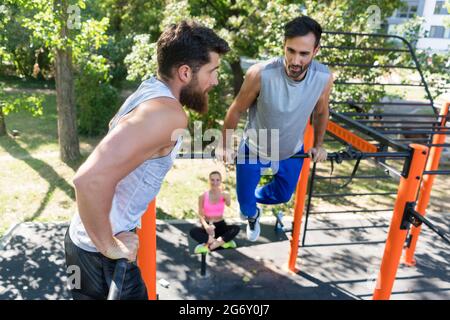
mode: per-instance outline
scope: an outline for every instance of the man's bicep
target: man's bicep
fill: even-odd
[[[320,113],[324,112],[328,110],[329,100],[334,81],[333,74],[331,74],[329,79],[317,103],[315,110],[316,113]]]
[[[83,166],[84,174],[100,177],[106,183],[116,183],[153,155],[170,142],[170,132],[167,132],[167,128],[162,125],[163,121],[153,121],[149,123],[140,119],[131,119],[118,124],[101,142]]]
[[[247,72],[240,90],[233,103],[240,112],[246,111],[253,103],[256,99],[259,93],[260,89],[260,70],[258,66],[252,66]]]

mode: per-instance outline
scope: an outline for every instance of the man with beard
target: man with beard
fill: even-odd
[[[257,204],[277,204],[289,201],[295,189],[304,159],[290,158],[294,155],[303,153],[303,138],[308,119],[313,113],[314,144],[309,153],[315,162],[326,160],[328,154],[322,145],[329,115],[328,104],[333,78],[327,67],[313,59],[318,54],[322,28],[316,21],[306,16],[301,16],[287,23],[284,30],[284,56],[253,65],[249,68],[239,93],[228,110],[223,126],[223,148],[219,154],[226,161],[230,161],[231,150],[227,136],[227,129],[235,130],[241,115],[248,110],[248,119],[243,138],[239,147],[236,171],[236,189],[241,217],[247,220],[247,236],[250,241],[256,241],[260,233],[259,219],[261,213]],[[274,175],[271,182],[257,189],[264,168],[271,168]]]
[[[157,43],[158,75],[143,82],[137,90],[125,102],[110,123],[110,128],[108,133],[78,170],[73,181],[75,186],[78,211],[73,218],[65,238],[66,262],[68,267],[74,266],[79,268],[80,286],[72,288],[73,299],[106,299],[108,291],[108,285],[117,259],[125,258],[129,261],[121,297],[123,299],[147,299],[147,291],[136,262],[138,238],[134,231],[139,226],[141,217],[145,211],[148,204],[157,194],[164,178],[171,166],[181,143],[181,137],[173,134],[187,128],[188,118],[182,107],[185,106],[200,113],[207,113],[207,94],[218,82],[219,56],[229,51],[228,43],[219,37],[210,29],[193,22],[184,21],[176,25],[172,25],[162,33]]]

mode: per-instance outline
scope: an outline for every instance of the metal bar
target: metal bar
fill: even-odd
[[[448,143],[442,144],[438,144],[440,143],[436,144],[432,143],[433,144],[427,144],[428,147],[450,147],[450,144]]]
[[[346,152],[342,151],[340,152],[334,152],[328,153],[327,160],[337,160],[335,159],[344,160],[356,160],[356,157],[361,157],[362,159],[373,158],[407,158],[410,156],[408,152],[378,152],[370,153],[355,151],[355,158]],[[214,152],[210,153],[189,153],[177,154],[177,159],[215,159]],[[306,152],[305,154],[297,154],[290,157],[291,159],[295,159],[302,158],[302,159],[309,158],[309,156]],[[239,156],[236,160],[243,161],[255,158],[253,158]]]
[[[382,175],[384,176],[356,176],[352,178],[354,179],[389,179],[393,178],[387,175]],[[339,179],[347,179],[351,177],[349,176],[333,176],[329,177],[321,176],[317,176],[316,179],[319,180],[323,180],[334,179],[332,180]]]
[[[366,113],[346,112],[341,112],[343,113],[339,113],[339,115],[348,116],[369,117],[369,116],[373,117],[377,116],[388,117],[414,117],[433,118],[437,119],[441,117],[436,115],[420,114],[415,114],[395,113]]]
[[[420,191],[418,196],[416,209],[420,214],[425,215],[427,207],[428,207],[435,178],[436,178],[436,174],[425,174],[422,179]],[[421,228],[411,227],[409,234],[409,238],[408,245],[405,251],[404,260],[407,265],[414,265],[415,263],[414,255]],[[439,169],[439,165],[443,149],[439,147],[430,147],[425,170],[426,171],[436,171]],[[440,115],[443,116],[439,125],[445,126],[447,123],[447,117],[450,106],[450,101],[444,104],[440,111]],[[434,135],[433,137],[432,144],[443,144],[445,141],[445,136],[439,135]]]
[[[331,100],[330,103],[339,104],[349,104],[349,102],[353,103],[354,104],[375,105],[407,105],[411,106],[415,105],[420,106],[432,106],[432,104],[431,103],[417,102],[386,102],[376,101],[372,102],[364,101],[341,101]],[[368,114],[370,115],[374,115],[373,112],[372,114]],[[343,114],[347,114],[345,111]],[[379,114],[382,115],[386,115],[384,114]]]
[[[205,276],[206,274],[206,253],[202,253],[201,256],[201,273],[200,271],[201,276]]]
[[[375,33],[372,34],[366,33],[342,32],[338,31],[325,31],[324,34],[344,35],[357,36],[377,37],[386,38],[395,38],[401,40],[407,47],[411,55],[416,66],[416,70],[418,71],[421,78],[422,83],[423,83],[428,96],[429,102],[430,100],[432,107],[434,104],[434,102],[422,72],[416,56],[414,51],[410,43],[403,37],[396,35],[391,35]],[[437,112],[435,109],[434,111],[436,114]]]
[[[343,46],[333,46],[321,45],[320,48],[323,49],[335,49],[352,50],[371,51],[378,51],[397,52],[408,52],[410,51],[406,49],[402,49],[392,48],[393,49],[387,48],[377,48],[373,47],[365,48],[361,47]]]
[[[383,83],[363,82],[354,82],[338,81],[334,81],[334,84],[341,85],[368,85],[375,86],[373,85],[380,86],[399,86],[420,87],[425,87],[421,84],[411,84],[391,83]]]
[[[402,175],[403,174],[394,168],[390,166],[385,163],[381,162],[377,162],[378,165],[384,167],[389,172],[394,175],[399,177],[402,176]]]
[[[358,122],[367,123],[391,123],[395,124],[399,123],[398,120],[394,120],[376,119],[371,120],[365,119],[359,119]],[[439,124],[439,122],[438,121],[434,122],[428,121],[422,121],[418,120],[414,121],[408,120],[402,120],[401,124],[405,123],[412,124],[428,124],[432,125],[435,124]]]
[[[332,121],[328,121],[327,127],[327,131],[333,134],[337,138],[341,140],[345,141],[353,147],[363,152],[377,152],[377,147],[372,144],[354,133],[350,131],[346,128]]]
[[[368,209],[354,210],[333,211],[324,211],[314,212],[310,212],[310,214],[325,214],[344,213],[350,213],[369,212],[388,212],[393,210],[393,208],[388,208],[386,209],[378,209],[372,210]]]
[[[355,196],[359,196],[378,195],[394,195],[398,193],[394,192],[389,192],[383,193],[379,192],[381,193],[349,193],[329,194],[313,194],[312,197],[317,198],[329,198],[338,197]]]
[[[306,235],[309,217],[309,214],[311,206],[311,202],[313,191],[315,174],[316,170],[316,164],[314,161],[313,166],[310,181],[310,185],[308,193],[307,206],[306,212],[305,223],[303,231],[302,243],[302,247],[305,245]]]
[[[107,300],[120,300],[122,290],[125,277],[127,269],[127,265],[128,263],[126,259],[117,259],[112,279],[107,297]]]
[[[427,226],[433,231],[437,234],[445,241],[449,244],[450,244],[450,240],[443,231],[436,227],[433,223],[423,216],[418,212],[414,210],[411,213],[414,217],[423,223]]]
[[[430,129],[435,130],[442,129],[446,130],[448,129],[447,127],[435,126],[412,126],[414,125],[408,126],[403,126],[403,121],[402,121],[400,126],[396,127],[391,126],[393,125],[387,126],[383,126],[385,125],[379,126],[370,126],[370,128],[377,129],[395,129],[393,130],[399,129],[397,130],[406,129]]]
[[[363,133],[368,135],[373,138],[379,142],[397,149],[398,150],[406,151],[410,149],[407,146],[400,144],[372,129],[367,126],[360,123],[354,120],[349,118],[342,114],[339,114],[332,110],[329,111],[332,117],[337,119],[342,122],[358,130]]]
[[[419,130],[383,130],[385,131],[381,131],[385,134],[436,134],[449,135],[450,133],[449,131],[437,131]]]
[[[323,62],[324,65],[331,66],[350,67],[370,68],[378,68],[397,69],[417,69],[414,67],[403,66],[393,65],[378,65],[360,64],[356,64],[336,63],[331,63]]]
[[[400,138],[398,139],[393,139],[396,141],[410,142],[412,143],[419,142],[423,141],[421,142],[429,141],[429,139],[427,138]]]
[[[425,174],[428,175],[450,175],[450,170],[433,170],[431,171],[424,171],[424,176]]]
[[[389,299],[391,294],[401,257],[407,234],[407,230],[402,230],[401,226],[406,205],[406,203],[415,200],[420,184],[420,179],[415,178],[422,176],[426,160],[428,148],[420,145],[412,145],[413,150],[411,163],[408,167],[408,173],[404,175],[408,178],[402,177],[399,186],[389,230],[385,245],[383,257],[377,281],[377,287],[374,289],[373,300],[385,300]]]

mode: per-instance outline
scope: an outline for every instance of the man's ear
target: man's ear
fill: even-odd
[[[320,44],[314,49],[313,53],[313,57],[315,57],[318,53],[320,50]]]
[[[187,65],[181,65],[177,70],[177,75],[180,80],[184,83],[188,83],[191,81],[192,77],[192,69]]]

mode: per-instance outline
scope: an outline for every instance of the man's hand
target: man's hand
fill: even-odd
[[[114,260],[124,258],[131,262],[136,261],[137,253],[139,245],[139,240],[138,235],[132,232],[122,232],[114,237],[115,245],[111,246],[112,247],[107,248],[103,254],[107,257]]]
[[[327,160],[327,151],[322,147],[314,147],[316,148],[311,148],[308,152],[309,157],[315,162],[321,162]]]

